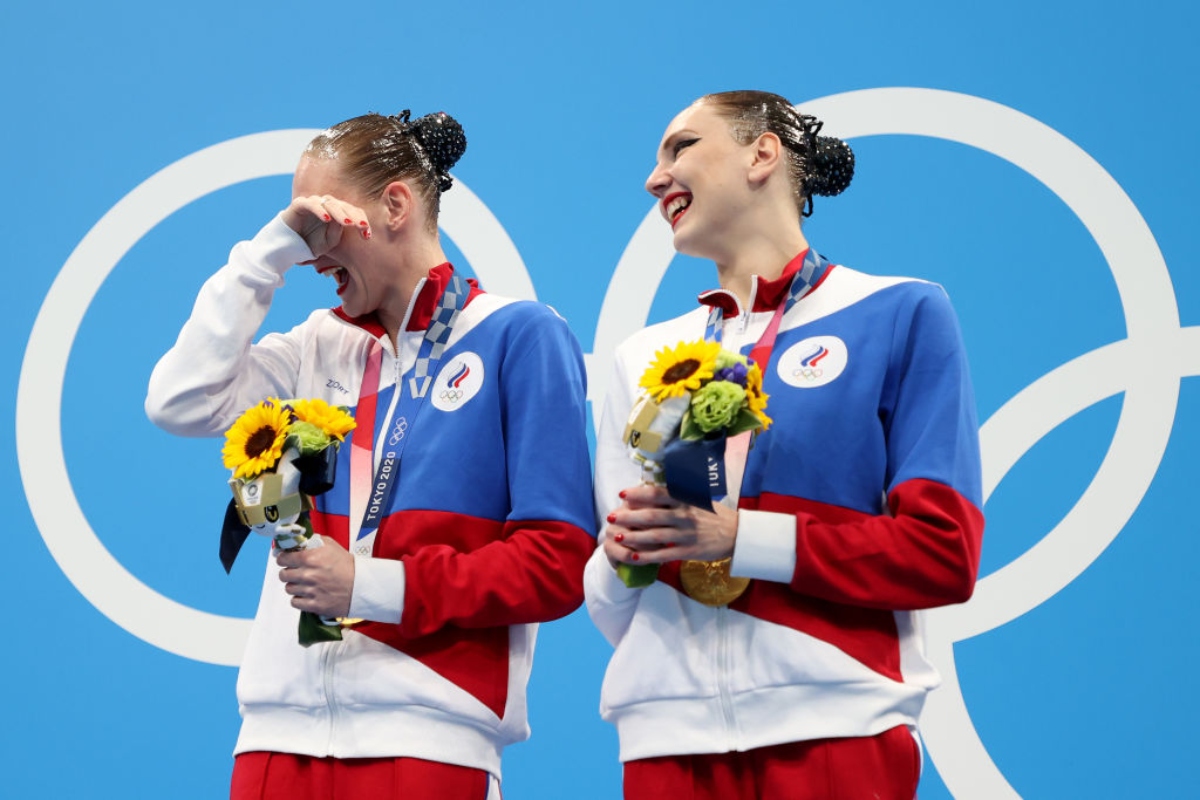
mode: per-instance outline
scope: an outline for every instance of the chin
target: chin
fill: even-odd
[[[697,241],[695,236],[690,236],[685,232],[681,232],[677,231],[674,236],[673,241],[674,248],[678,253],[692,257],[701,258],[711,258],[702,242]]]

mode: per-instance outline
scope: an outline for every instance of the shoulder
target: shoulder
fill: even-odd
[[[566,320],[551,307],[539,301],[506,297],[483,292],[475,295],[463,311],[460,320],[455,326],[451,341],[456,341],[473,331],[486,332],[488,338],[499,345],[505,342],[515,343],[520,342],[532,346],[553,342],[578,350],[578,343]]]
[[[798,318],[794,324],[803,324],[856,306],[871,307],[874,313],[886,307],[896,311],[915,308],[926,302],[949,305],[948,296],[941,285],[913,277],[876,275],[862,272],[844,265],[837,265],[820,285],[797,309]]]
[[[472,297],[471,301],[464,311],[464,315],[481,320],[493,317],[507,324],[526,324],[533,322],[566,323],[554,309],[540,301],[507,297],[484,292],[480,292]]]
[[[709,311],[707,307],[701,306],[683,315],[645,327],[626,338],[617,348],[615,354],[619,360],[643,362],[648,360],[658,350],[664,347],[673,346],[682,341],[703,339]]]
[[[842,265],[831,272],[828,280],[820,287],[835,299],[850,303],[881,293],[889,299],[920,296],[940,293],[944,295],[944,291],[940,285],[923,279],[907,276],[870,274]]]

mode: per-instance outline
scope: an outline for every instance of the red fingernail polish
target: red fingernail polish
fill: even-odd
[[[623,490],[619,492],[619,497],[620,499],[624,499],[626,497],[627,491]]]
[[[331,220],[331,216],[327,214],[324,214],[323,216],[323,220],[327,222]]]
[[[621,542],[625,539],[624,534],[618,533],[613,537],[616,542]]]
[[[616,519],[615,513],[610,513],[606,518],[608,523],[614,523]]]
[[[639,554],[635,552],[631,554],[631,560],[636,561],[640,560],[639,559]]]
[[[345,224],[352,224],[352,220],[349,218],[347,218],[344,220]]]
[[[364,220],[365,221],[360,221],[359,225],[364,227],[367,226],[368,223]]]

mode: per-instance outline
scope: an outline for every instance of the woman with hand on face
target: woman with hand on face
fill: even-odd
[[[876,277],[830,263],[808,244],[800,223],[817,195],[837,195],[853,176],[854,157],[845,142],[818,134],[822,124],[773,93],[741,91],[704,96],[675,117],[667,129],[646,187],[658,201],[679,252],[713,260],[720,288],[700,296],[700,309],[644,330],[620,345],[598,436],[595,481],[602,540],[584,575],[590,617],[615,648],[603,685],[601,714],[618,728],[626,798],[850,800],[913,798],[921,770],[915,726],[925,697],[938,675],[924,655],[918,609],[963,602],[974,590],[983,528],[980,463],[974,401],[957,320],[942,288],[916,279]],[[622,432],[639,393],[638,380],[661,348],[704,337],[760,365],[771,425],[750,444],[748,435],[730,438],[724,454],[728,496],[710,512],[680,502],[660,486],[644,485]],[[658,580],[644,588],[629,588],[616,572],[620,564],[659,565]],[[727,578],[705,568],[730,558]],[[709,586],[688,580],[696,575],[718,575]]]
[[[298,800],[332,797],[497,800],[502,748],[529,736],[524,692],[531,665],[536,623],[567,615],[582,602],[582,569],[594,546],[582,355],[565,322],[542,304],[496,297],[457,276],[440,246],[437,223],[440,195],[453,184],[449,172],[466,147],[458,122],[439,112],[412,121],[407,111],[395,116],[369,114],[332,126],[309,143],[296,169],[291,203],[251,240],[234,246],[229,263],[206,282],[174,347],[161,359],[151,378],[145,409],[153,422],[178,435],[219,436],[246,409],[267,398],[316,398],[352,408],[357,426],[339,453],[334,488],[316,497],[310,520],[324,547],[279,553],[269,567],[237,685],[242,724],[230,796]],[[316,311],[294,329],[252,341],[291,265],[307,264],[335,281],[341,307]],[[340,641],[297,644],[300,611],[348,620]]]

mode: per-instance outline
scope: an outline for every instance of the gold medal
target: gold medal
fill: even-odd
[[[750,578],[734,578],[730,573],[731,557],[715,561],[700,561],[690,560],[682,562],[680,574],[681,582],[686,593],[695,600],[705,605],[716,607],[727,605],[742,595],[750,583]]]
[[[363,622],[364,620],[360,618],[338,617],[340,618],[336,618],[337,622],[344,628],[349,628]]]

